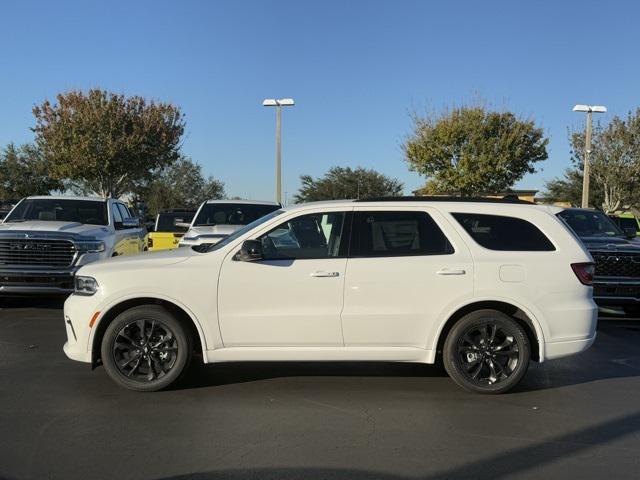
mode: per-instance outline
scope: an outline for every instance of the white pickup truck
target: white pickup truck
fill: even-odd
[[[144,239],[146,232],[124,203],[116,199],[63,196],[39,196],[24,198],[9,212],[0,225],[0,295],[47,294],[63,294],[72,292],[74,288],[74,274],[82,265],[111,257],[141,252],[144,248]]]

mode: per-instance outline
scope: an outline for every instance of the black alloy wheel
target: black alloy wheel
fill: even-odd
[[[514,387],[522,378],[526,372],[530,358],[530,346],[526,332],[516,320],[501,312],[492,310],[480,310],[462,317],[454,326],[447,337],[443,353],[445,368],[454,381],[464,388],[479,393],[503,393]]]
[[[117,334],[113,344],[112,353],[116,364],[120,372],[127,377],[139,381],[151,381],[164,377],[175,365],[178,353],[178,343],[172,330],[158,319],[143,319],[135,320],[123,326]]]
[[[192,340],[187,330],[169,311],[159,305],[145,305],[131,308],[118,315],[107,328],[102,342],[101,357],[108,375],[117,383],[126,388],[139,391],[154,391],[166,388],[175,383],[185,370],[190,361],[192,353]]]

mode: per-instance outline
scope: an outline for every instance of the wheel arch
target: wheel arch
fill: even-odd
[[[522,308],[509,302],[498,300],[478,300],[460,307],[448,317],[446,321],[442,324],[437,334],[436,356],[441,356],[445,341],[448,334],[458,320],[467,314],[477,310],[488,309],[496,310],[506,314],[515,320],[523,327],[532,346],[531,353],[531,360],[538,362],[544,359],[544,339],[542,331],[536,320],[531,313],[526,311]],[[536,344],[538,348],[533,348]]]
[[[101,364],[100,354],[101,348],[100,348],[104,334],[110,323],[121,313],[133,307],[145,305],[159,305],[164,307],[174,315],[188,330],[192,337],[194,344],[194,351],[198,352],[202,352],[203,359],[206,359],[205,351],[206,345],[206,341],[201,327],[195,318],[184,308],[176,303],[166,299],[155,297],[146,296],[124,299],[110,306],[100,317],[91,340],[91,364],[93,369]]]

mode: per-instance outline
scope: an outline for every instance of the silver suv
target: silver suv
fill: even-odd
[[[9,212],[0,225],[0,295],[27,294],[46,294],[71,293],[74,287],[74,274],[80,266],[106,258],[140,252],[144,247],[145,230],[123,202],[114,199],[62,196],[39,196],[24,198]]]

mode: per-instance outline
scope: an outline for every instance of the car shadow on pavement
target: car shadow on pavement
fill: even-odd
[[[445,469],[422,476],[405,476],[365,470],[333,468],[262,468],[234,469],[192,473],[162,478],[157,480],[215,480],[219,479],[242,480],[248,479],[263,480],[275,479],[280,480],[362,480],[367,479],[390,480],[417,480],[456,479],[492,479],[511,478],[519,474],[528,473],[531,478],[536,478],[535,471],[546,464],[561,461],[589,450],[596,450],[640,431],[640,411],[631,414],[620,416],[582,429],[548,438],[542,441],[521,447],[503,450],[498,454],[461,464],[449,469]]]
[[[437,364],[433,365],[409,363],[379,362],[233,362],[203,365],[195,362],[176,389],[186,389],[210,387],[258,381],[278,378],[297,377],[312,377],[316,376],[333,377],[447,377],[444,368]]]

